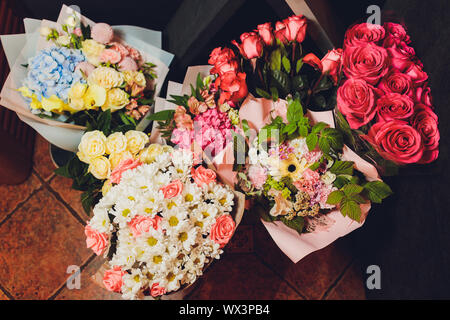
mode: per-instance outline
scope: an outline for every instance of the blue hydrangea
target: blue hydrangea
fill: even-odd
[[[80,62],[85,61],[85,57],[80,50],[74,49],[70,49],[63,47],[52,47],[42,50],[35,56],[29,60],[28,69],[29,69],[27,77],[22,84],[35,93],[40,101],[42,97],[49,98],[54,95],[67,102],[68,92],[72,85],[78,82],[86,83],[80,70],[75,71],[76,65]]]

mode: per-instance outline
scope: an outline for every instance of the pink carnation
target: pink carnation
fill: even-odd
[[[266,169],[258,165],[253,165],[249,167],[249,171],[248,171],[250,182],[254,185],[256,189],[262,189],[263,186],[266,181],[267,177]]]
[[[107,43],[111,42],[112,39],[114,34],[113,30],[111,26],[105,23],[96,23],[93,27],[91,31],[91,35],[94,40],[103,44],[107,44]]]
[[[133,169],[141,165],[142,163],[138,160],[133,159],[131,158],[127,158],[129,159],[122,160],[119,164],[111,173],[110,180],[111,182],[116,184],[120,183],[120,182],[123,172]]]
[[[121,54],[117,51],[112,49],[106,49],[104,50],[103,50],[101,55],[100,57],[100,61],[106,63],[110,63],[115,64],[122,60]]]
[[[121,43],[115,42],[111,42],[110,44],[109,42],[110,48],[110,49],[114,50],[120,53],[121,57],[125,57],[129,55],[129,51],[126,46],[122,45]]]
[[[136,71],[138,70],[138,66],[136,62],[130,57],[124,57],[119,63],[118,68],[119,66],[119,71]]]

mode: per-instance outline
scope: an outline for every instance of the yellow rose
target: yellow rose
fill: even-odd
[[[86,109],[93,109],[101,106],[105,103],[107,95],[106,89],[100,86],[95,84],[90,84],[83,98],[84,105]]]
[[[139,159],[143,162],[148,164],[153,162],[154,160],[155,162],[156,157],[164,152],[164,147],[158,144],[151,144],[150,146],[141,151],[139,155]]]
[[[114,153],[109,156],[109,160],[111,165],[111,169],[113,170],[119,165],[122,160],[133,158],[133,155],[128,151],[123,151],[125,152],[118,153]]]
[[[106,151],[106,138],[102,131],[94,130],[96,131],[91,131],[84,134],[78,147],[78,152],[77,154],[81,161],[87,163],[91,163],[93,159],[104,155]]]
[[[91,160],[91,163],[89,164],[88,171],[89,172],[96,178],[100,180],[103,180],[109,178],[111,171],[111,166],[109,161],[106,157],[102,156],[101,156]]]
[[[127,148],[132,154],[136,154],[145,147],[146,144],[148,143],[149,139],[148,135],[143,132],[139,131],[132,130],[127,132],[126,133],[125,135],[127,139]]]
[[[102,44],[97,42],[97,41],[90,39],[82,41],[82,51],[87,58],[88,62],[96,66],[100,65],[100,57],[102,52],[105,48],[106,47]]]
[[[109,135],[106,141],[106,153],[111,154],[121,153],[125,151],[127,146],[127,139],[123,133],[121,132],[116,132],[110,135]]]
[[[89,74],[88,81],[88,85],[94,84],[98,85],[106,89],[110,89],[112,88],[121,86],[124,81],[124,77],[123,74],[112,68],[108,67],[98,67]]]
[[[102,189],[101,190],[104,197],[110,190],[112,186],[111,182],[110,180],[106,180],[103,185]]]
[[[105,111],[109,109],[113,112],[121,109],[126,106],[129,102],[129,95],[123,90],[119,88],[113,88],[107,92],[106,100],[104,104],[102,106],[102,110]]]
[[[124,71],[123,70],[124,80],[128,85],[132,85],[134,83],[141,87],[145,87],[146,85],[146,80],[144,75],[142,72],[134,71]]]

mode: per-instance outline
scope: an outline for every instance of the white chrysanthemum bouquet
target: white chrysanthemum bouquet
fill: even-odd
[[[229,187],[218,182],[214,171],[194,163],[193,155],[190,151],[167,150],[156,156],[151,163],[142,163],[120,173],[119,182],[112,187],[93,209],[93,216],[86,227],[87,245],[98,255],[104,254],[108,259],[103,276],[103,284],[108,290],[122,293],[123,298],[128,299],[144,298],[146,296],[158,297],[164,294],[176,291],[193,283],[211,261],[220,257],[222,250],[234,233],[236,224],[232,214],[236,212],[237,203],[234,192]]]

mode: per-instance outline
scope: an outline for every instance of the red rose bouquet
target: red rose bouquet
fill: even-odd
[[[365,159],[375,164],[382,175],[396,174],[399,165],[429,163],[437,159],[439,142],[438,118],[433,109],[428,81],[428,76],[410,44],[410,38],[402,25],[394,23],[385,23],[383,26],[364,23],[352,26],[345,34],[342,62],[342,79],[337,94],[337,103],[336,118],[338,126],[346,136],[346,143]]]
[[[318,111],[334,109],[338,77],[340,70],[342,50],[331,50],[322,60],[312,53],[304,53],[302,45],[306,35],[307,20],[303,15],[290,17],[275,24],[275,28],[269,23],[258,25],[256,30],[243,33],[240,37],[240,43],[232,40],[232,44],[238,49],[236,53],[230,48],[217,48],[212,51],[209,62],[213,67],[210,72],[217,75],[216,86],[223,90],[219,102],[229,102],[234,103],[246,96],[249,91],[253,96],[276,100],[286,98],[290,96],[300,101],[306,108]]]

